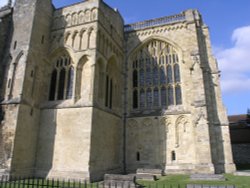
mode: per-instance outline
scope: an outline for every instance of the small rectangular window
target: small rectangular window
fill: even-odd
[[[15,50],[17,46],[17,41],[15,41],[14,44],[13,49]]]
[[[44,41],[45,37],[46,36],[42,35],[41,42],[41,44],[44,44]]]
[[[33,116],[33,108],[31,108],[30,112],[30,116]]]
[[[137,161],[140,161],[140,152],[138,152],[137,151],[136,156]]]

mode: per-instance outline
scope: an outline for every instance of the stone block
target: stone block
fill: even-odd
[[[132,188],[136,187],[135,180],[135,175],[129,174],[131,175],[127,175],[111,174],[105,174],[104,177],[104,186],[107,187],[124,187],[124,188],[128,187]]]
[[[194,174],[190,176],[190,179],[193,180],[197,180],[212,181],[225,181],[225,179],[224,175],[212,174]]]
[[[136,180],[146,180],[155,181],[157,179],[155,175],[149,174],[136,174]]]
[[[144,168],[140,168],[138,169],[137,169],[136,173],[139,174],[148,174],[158,176],[162,176],[164,173],[162,169],[150,169]]]

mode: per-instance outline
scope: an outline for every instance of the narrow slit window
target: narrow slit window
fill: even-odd
[[[139,161],[141,160],[140,152],[137,152],[136,155],[136,160]]]

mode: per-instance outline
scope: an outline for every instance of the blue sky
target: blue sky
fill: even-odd
[[[118,9],[127,23],[129,23],[175,14],[187,9],[198,9],[202,14],[205,23],[209,26],[214,54],[218,60],[219,67],[222,72],[221,83],[223,94],[223,100],[229,114],[239,114],[246,113],[248,107],[250,109],[250,0],[105,0],[106,3],[113,7]],[[82,1],[80,0],[53,0],[56,7],[59,7]],[[0,0],[0,6],[5,2],[8,0]]]

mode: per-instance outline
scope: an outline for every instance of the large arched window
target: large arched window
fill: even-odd
[[[154,108],[165,107],[173,105],[181,105],[182,103],[181,81],[180,74],[180,67],[178,54],[176,49],[171,45],[165,42],[157,40],[152,40],[146,44],[135,53],[133,60],[131,64],[132,72],[131,71],[132,79],[132,99],[133,105],[132,105],[134,109],[149,109]]]
[[[74,67],[73,69],[71,58],[67,55],[63,56],[61,56],[61,57],[57,59],[54,65],[54,68],[51,75],[50,84],[49,100],[51,101],[56,100],[60,100],[71,99],[73,95],[74,72]]]

